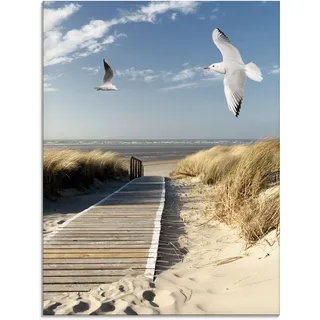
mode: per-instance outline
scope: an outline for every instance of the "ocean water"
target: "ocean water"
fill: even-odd
[[[178,159],[199,151],[211,148],[218,145],[223,145],[246,144],[254,142],[256,140],[238,139],[215,139],[201,140],[197,139],[191,140],[183,140],[178,140],[44,140],[44,150],[51,149],[76,149],[89,151],[94,150],[111,151],[116,152],[128,159],[132,156],[134,156],[144,161],[158,161]]]

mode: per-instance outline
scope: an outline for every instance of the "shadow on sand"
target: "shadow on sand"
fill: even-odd
[[[155,277],[173,266],[181,261],[186,253],[187,253],[186,249],[180,247],[178,240],[180,236],[184,234],[184,222],[180,217],[180,213],[182,206],[178,193],[177,187],[172,183],[170,178],[166,178],[166,185],[165,204],[162,216],[161,231],[158,252],[158,256],[157,260],[156,265]]]

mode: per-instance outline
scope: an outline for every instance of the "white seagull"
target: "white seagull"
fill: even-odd
[[[103,83],[101,86],[93,88],[96,89],[98,92],[99,90],[106,91],[118,91],[119,89],[111,83],[112,79],[114,75],[113,71],[109,64],[103,59],[105,74],[103,79]]]
[[[219,29],[215,28],[212,33],[212,37],[213,41],[220,51],[223,58],[223,62],[212,64],[203,69],[209,69],[224,75],[224,90],[228,107],[230,111],[232,111],[236,117],[238,117],[243,99],[246,76],[255,81],[259,82],[263,80],[261,72],[257,65],[252,62],[245,65],[238,50],[238,49],[233,46],[227,36]]]

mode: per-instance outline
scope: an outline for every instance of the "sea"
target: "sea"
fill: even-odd
[[[75,149],[88,151],[97,150],[117,152],[127,159],[133,156],[143,161],[162,161],[179,159],[202,150],[206,150],[218,145],[228,146],[238,144],[250,144],[257,140],[241,139],[200,139],[152,140],[140,139],[142,140],[131,140],[126,140],[45,140],[43,145],[45,150],[52,149]]]

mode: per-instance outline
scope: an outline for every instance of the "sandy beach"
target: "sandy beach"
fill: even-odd
[[[179,250],[179,262],[173,262],[167,270],[163,271],[159,269],[154,283],[142,276],[134,277],[128,276],[115,283],[101,285],[86,293],[76,294],[62,294],[44,302],[44,314],[195,314],[279,314],[279,245],[275,231],[270,233],[249,249],[245,242],[238,236],[236,231],[211,218],[212,206],[208,200],[212,186],[203,186],[196,177],[178,180],[172,180],[167,177],[178,162],[170,160],[145,163],[145,175],[166,175],[166,185],[171,195],[166,201],[163,218],[175,211],[185,225],[174,246]],[[44,229],[47,234],[65,220],[96,202],[119,187],[121,183],[118,182],[111,186],[101,188],[90,194],[67,197],[52,203],[44,203]],[[159,255],[163,254],[159,247]],[[160,242],[165,240],[162,235]]]

